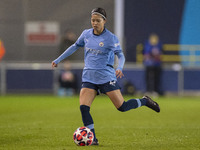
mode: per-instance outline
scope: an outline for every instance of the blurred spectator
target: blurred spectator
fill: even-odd
[[[70,96],[74,95],[77,91],[77,85],[76,78],[75,74],[71,71],[71,65],[69,61],[65,61],[64,64],[64,70],[61,70],[59,77],[59,84],[58,95],[61,96]]]
[[[2,58],[3,58],[5,54],[5,50],[3,42],[0,40],[0,60],[2,60]]]
[[[136,91],[135,86],[131,83],[132,82],[126,79],[125,78],[123,83],[124,87],[123,94],[130,95],[134,95]]]
[[[61,40],[60,47],[60,54],[61,54],[69,47],[74,44],[76,40],[76,36],[74,32],[70,30],[66,30],[64,33],[64,34]]]
[[[161,74],[162,70],[161,61],[162,47],[162,43],[161,43],[159,38],[158,35],[153,33],[152,35],[151,33],[147,41],[145,42],[144,47],[144,52],[143,50],[144,58],[143,56],[144,60],[143,60],[145,67],[146,87],[147,92],[149,92],[153,94],[156,94],[163,95],[163,93],[161,90],[160,84],[161,78]]]

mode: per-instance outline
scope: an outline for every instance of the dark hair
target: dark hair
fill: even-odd
[[[102,8],[101,8],[97,7],[99,8],[95,8],[91,11],[91,15],[92,14],[98,13],[99,14],[105,19],[107,18],[106,11]]]

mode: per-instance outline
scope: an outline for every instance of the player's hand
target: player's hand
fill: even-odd
[[[52,65],[52,69],[58,66],[55,62],[52,62],[51,67]]]
[[[121,79],[124,75],[121,70],[116,70],[115,74],[116,72],[116,77],[119,78],[120,77]]]

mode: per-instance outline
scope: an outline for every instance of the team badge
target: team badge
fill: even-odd
[[[103,41],[102,43],[101,41],[99,44],[100,47],[103,47],[104,45]]]

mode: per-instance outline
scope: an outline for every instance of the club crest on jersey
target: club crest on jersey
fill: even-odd
[[[116,82],[117,81],[110,81],[110,83],[109,84],[113,86],[115,86]]]
[[[103,47],[104,45],[103,41],[102,43],[101,41],[99,44],[100,47]]]

